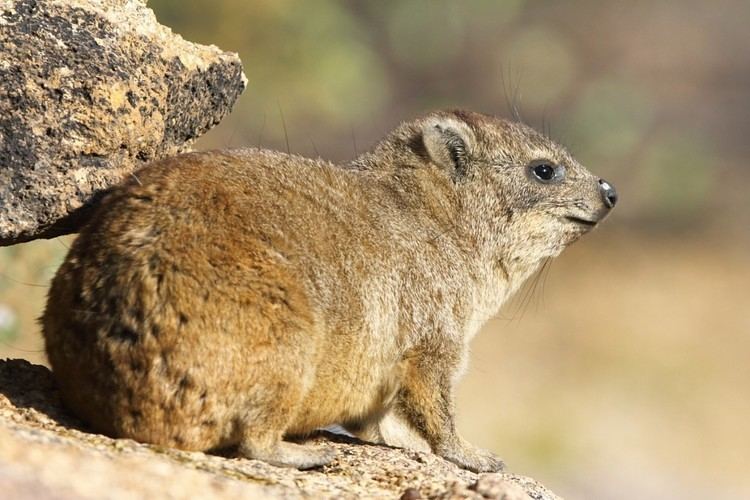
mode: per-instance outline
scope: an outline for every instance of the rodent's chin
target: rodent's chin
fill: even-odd
[[[598,224],[599,220],[591,220],[575,216],[564,216],[566,220],[578,225],[590,228],[592,228]]]
[[[600,219],[596,218],[587,218],[569,215],[561,217],[561,224],[564,225],[566,234],[571,235],[567,244],[571,244],[577,240],[582,236],[588,233],[598,226]]]

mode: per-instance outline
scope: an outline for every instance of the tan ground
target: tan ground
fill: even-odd
[[[309,446],[331,446],[337,451],[338,457],[327,466],[307,471],[272,466],[262,462],[229,456],[218,456],[195,452],[187,452],[136,443],[131,440],[116,440],[89,432],[62,408],[51,374],[47,368],[20,360],[0,360],[0,496],[16,500],[131,499],[191,499],[338,498],[342,499],[379,498],[438,499],[561,500],[532,479],[512,474],[472,474],[432,454],[366,444],[347,437],[324,434],[312,440]]]

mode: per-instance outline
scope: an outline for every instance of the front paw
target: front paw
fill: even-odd
[[[500,458],[490,451],[476,447],[466,442],[458,444],[455,448],[444,450],[440,450],[437,454],[463,468],[476,473],[489,472],[498,472],[503,470],[505,466],[504,462]]]

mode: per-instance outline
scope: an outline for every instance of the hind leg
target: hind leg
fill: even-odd
[[[257,406],[243,418],[239,450],[240,454],[248,458],[260,460],[276,466],[289,467],[300,469],[308,469],[328,464],[335,459],[336,453],[332,448],[325,448],[321,449],[310,446],[284,441],[283,436],[298,408],[299,400],[293,396],[297,391],[286,385],[286,391],[280,392],[278,386],[275,401],[269,401],[265,404]]]
[[[239,452],[245,457],[264,461],[277,466],[307,469],[324,465],[336,458],[333,449],[322,449],[284,441],[285,434],[291,429],[307,429],[305,421],[311,409],[302,407],[302,402],[310,387],[313,376],[310,365],[306,363],[306,358],[300,353],[290,356],[278,356],[278,352],[262,361],[256,357],[253,386],[249,391],[238,420],[239,442]],[[295,344],[304,346],[302,339]]]
[[[324,450],[283,441],[283,437],[292,429],[300,433],[315,430],[315,423],[308,420],[315,409],[302,407],[302,403],[315,382],[318,359],[317,350],[322,343],[323,332],[317,326],[314,315],[296,275],[289,274],[284,267],[277,267],[261,250],[259,258],[254,257],[247,262],[248,275],[243,277],[243,307],[237,311],[237,336],[241,341],[237,355],[236,378],[242,381],[238,390],[232,392],[239,396],[235,410],[235,421],[240,453],[246,457],[261,460],[274,465],[304,469],[320,466],[328,463],[336,457],[332,450]]]
[[[240,447],[240,453],[248,458],[260,460],[276,466],[296,468],[302,470],[318,467],[328,464],[336,458],[336,452],[331,448],[316,449],[309,446],[283,441],[280,434],[268,432],[264,434],[257,434],[245,436]]]

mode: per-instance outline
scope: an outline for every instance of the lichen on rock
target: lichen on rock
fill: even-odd
[[[559,498],[534,480],[510,473],[478,475],[461,469],[433,454],[364,443],[351,438],[324,433],[311,439],[310,446],[333,446],[339,455],[332,464],[316,470],[302,471],[275,467],[259,461],[163,448],[92,433],[62,407],[53,376],[47,368],[20,360],[0,361],[0,490],[12,498],[98,499],[103,498],[357,498],[555,500]]]
[[[161,25],[143,0],[0,0],[0,246],[75,231],[85,215],[81,208],[99,192],[116,183],[148,161],[185,151],[191,141],[215,125],[226,115],[246,84],[238,55],[188,42]]]

